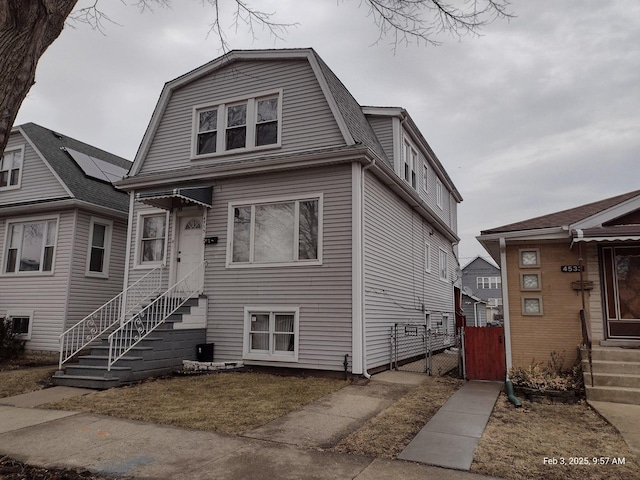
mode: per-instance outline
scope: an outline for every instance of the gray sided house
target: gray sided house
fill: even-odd
[[[457,280],[457,205],[462,199],[445,170],[406,111],[400,108],[361,107],[313,49],[233,51],[165,85],[128,177],[117,185],[131,194],[126,286],[158,273],[168,300],[177,289],[194,298],[186,323],[173,326],[182,330],[204,328],[206,344],[213,344],[213,361],[269,366],[351,372],[358,375],[389,365],[391,326],[398,322],[446,319],[454,330],[454,285]]]
[[[478,256],[462,268],[462,283],[464,292],[469,296],[476,297],[483,300],[487,307],[486,318],[490,322],[496,319],[496,315],[501,315],[502,311],[502,289],[500,268],[491,263],[479,256]],[[467,325],[475,325],[475,323],[467,317]]]
[[[14,328],[26,342],[26,349],[56,351],[59,347],[59,337],[64,331],[110,299],[122,289],[128,209],[128,196],[114,188],[111,182],[122,178],[131,166],[131,162],[36,124],[28,123],[13,128],[0,164],[0,243],[1,247],[0,294],[0,315],[9,318]]]

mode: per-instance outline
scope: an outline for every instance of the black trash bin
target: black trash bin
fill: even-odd
[[[214,354],[214,343],[210,343],[206,344],[196,344],[196,357],[197,361],[202,362],[213,362]]]

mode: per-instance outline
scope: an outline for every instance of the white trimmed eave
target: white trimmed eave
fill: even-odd
[[[513,231],[507,232],[502,232],[480,235],[476,237],[478,241],[500,266],[500,254],[499,243],[500,239],[504,239],[507,243],[516,241],[521,242],[555,241],[560,240],[569,240],[571,235],[569,226],[561,226],[538,229]]]
[[[632,212],[635,210],[640,209],[640,196],[637,196],[608,209],[581,220],[569,226],[570,229],[581,230],[601,226],[602,224],[620,217]]]
[[[20,133],[33,149],[54,177],[59,183],[65,191],[70,197],[74,198],[75,196],[63,181],[44,156],[29,137],[23,130],[20,126],[12,128],[11,133]]]
[[[75,208],[79,208],[100,214],[120,217],[126,219],[129,213],[107,207],[101,206],[74,198],[68,199],[54,200],[48,202],[25,204],[2,208],[0,208],[0,213],[3,217],[11,215],[18,215],[37,212],[50,212]]]
[[[300,49],[298,50],[283,50],[279,51],[249,50],[233,51],[185,74],[171,81],[165,83],[139,148],[128,176],[134,176],[139,172],[142,163],[148,152],[162,117],[168,104],[172,92],[177,88],[181,87],[230,64],[242,60],[302,60],[307,59],[315,75],[347,145],[354,145],[355,142],[340,112],[335,99],[331,94],[327,82],[315,57],[312,49]]]

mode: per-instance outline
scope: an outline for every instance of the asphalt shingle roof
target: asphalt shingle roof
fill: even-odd
[[[118,190],[109,183],[99,181],[86,176],[82,170],[71,157],[62,147],[68,148],[83,153],[128,170],[131,166],[131,162],[125,159],[62,134],[33,123],[28,123],[19,126],[55,171],[60,178],[78,200],[124,212],[128,212],[129,204],[128,194]]]
[[[634,191],[569,209],[502,226],[480,232],[482,235],[527,230],[567,226],[606,210],[640,195],[640,190]]]

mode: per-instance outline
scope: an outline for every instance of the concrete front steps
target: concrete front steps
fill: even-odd
[[[190,299],[172,315],[112,366],[110,371],[107,370],[109,348],[107,339],[103,339],[101,344],[90,347],[90,354],[77,357],[78,363],[66,365],[63,371],[56,373],[52,379],[54,385],[96,389],[102,390],[145,379],[151,377],[167,374],[180,368],[183,360],[196,360],[196,345],[205,343],[206,331],[203,324],[199,329],[196,325],[183,325],[183,318],[190,315],[192,309],[202,309],[203,299],[206,306],[206,300],[201,297]]]
[[[587,399],[593,401],[599,401],[640,405],[640,348],[630,348],[594,346],[592,350],[593,386],[591,386],[591,373],[586,350],[582,349],[582,363]]]

